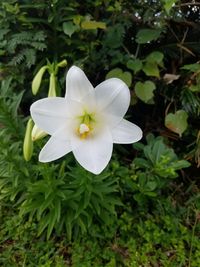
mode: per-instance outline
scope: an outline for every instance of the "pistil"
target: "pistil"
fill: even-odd
[[[81,139],[83,139],[87,138],[90,133],[91,133],[92,129],[93,129],[91,125],[94,121],[93,115],[91,114],[86,113],[78,119],[80,119],[80,124],[77,130],[78,134],[79,135]]]

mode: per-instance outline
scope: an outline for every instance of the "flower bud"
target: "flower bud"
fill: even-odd
[[[57,66],[63,68],[67,66],[67,60],[63,59],[65,60],[63,60],[57,64]]]
[[[40,86],[43,75],[46,70],[47,70],[48,66],[44,66],[40,68],[40,69],[35,76],[32,82],[32,91],[33,95],[36,95],[38,93]]]
[[[50,76],[49,89],[48,93],[48,97],[55,97],[56,95],[56,77],[54,73],[51,73]]]
[[[38,128],[36,124],[35,124],[32,130],[32,134],[31,132],[32,137],[32,141],[35,141],[41,139],[47,135],[47,133],[42,130],[39,128]]]
[[[27,162],[28,161],[31,159],[33,151],[33,141],[32,143],[31,135],[33,127],[34,124],[32,119],[29,119],[28,123],[27,124],[24,140],[23,147],[23,152],[24,158]]]

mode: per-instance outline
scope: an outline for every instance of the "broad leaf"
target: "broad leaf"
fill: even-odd
[[[139,30],[136,36],[136,42],[139,44],[144,44],[150,42],[150,41],[158,39],[160,37],[161,31],[160,29],[143,29]]]
[[[150,62],[151,63],[156,63],[161,66],[163,66],[163,60],[164,56],[163,53],[162,53],[158,51],[155,51],[151,53],[146,57],[146,61]]]
[[[138,98],[145,102],[146,103],[147,103],[152,99],[154,95],[153,92],[156,88],[155,84],[151,81],[145,81],[144,83],[140,82],[137,82],[135,86],[135,92]]]
[[[63,29],[64,33],[70,37],[71,37],[74,32],[78,29],[78,26],[73,24],[72,22],[64,22],[63,25]]]
[[[126,63],[127,68],[132,69],[130,70],[134,71],[134,73],[136,73],[142,69],[142,61],[138,59],[130,59],[129,61],[128,59],[127,65]]]
[[[152,76],[157,77],[159,78],[160,74],[159,73],[159,69],[157,63],[146,62],[144,66],[143,65],[143,70],[146,75],[148,76]]]
[[[171,113],[168,114],[165,118],[165,126],[172,131],[179,134],[180,137],[185,130],[186,130],[188,125],[187,120],[188,116],[186,112],[183,110],[178,110],[175,114]]]
[[[123,72],[123,70],[119,68],[116,68],[107,73],[106,78],[106,79],[113,78],[118,78],[122,80],[126,83],[129,88],[132,82],[132,77],[131,73],[127,71],[125,72]]]

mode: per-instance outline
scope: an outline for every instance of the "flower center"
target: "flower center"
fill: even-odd
[[[89,127],[88,126],[88,125],[83,123],[83,125],[82,123],[79,127],[79,132],[80,134],[84,134],[90,131]]]
[[[83,139],[87,138],[90,133],[90,129],[88,125],[83,123],[81,124],[80,125],[78,131],[80,138]]]
[[[94,114],[89,114],[86,112],[85,111],[84,115],[79,117],[80,124],[77,130],[78,134],[82,140],[83,139],[84,139],[88,137],[91,133],[93,129],[92,124],[93,124],[95,120],[94,119]]]

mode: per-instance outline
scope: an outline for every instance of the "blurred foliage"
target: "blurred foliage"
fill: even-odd
[[[0,186],[0,266],[37,266],[41,267],[66,266],[80,267],[99,266],[113,267],[158,266],[200,266],[199,220],[200,208],[199,193],[200,139],[200,4],[194,1],[164,0],[160,1],[154,0],[131,1],[125,0],[96,0],[76,1],[52,0],[48,1],[2,0],[0,4]],[[46,140],[34,141],[34,150],[29,150],[28,161],[23,160],[22,151],[26,123],[29,119],[29,108],[32,102],[47,95],[65,95],[65,67],[69,68],[73,64],[82,67],[95,86],[103,80],[112,77],[118,77],[128,84],[131,91],[131,106],[127,115],[131,121],[135,122],[144,130],[144,140],[132,146],[116,146],[112,160],[108,167],[101,175],[97,176],[88,173],[75,163],[72,155],[48,165],[38,163],[38,153]]]

